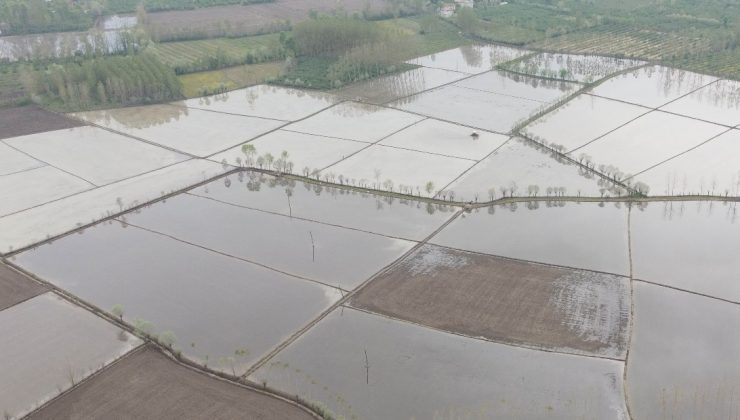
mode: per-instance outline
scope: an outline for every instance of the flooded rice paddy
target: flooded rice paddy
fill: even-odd
[[[367,142],[376,142],[389,135],[413,124],[423,119],[423,117],[387,108],[354,102],[344,102],[319,113],[304,120],[291,124],[284,128],[287,130],[322,136]]]
[[[80,192],[94,188],[94,185],[75,176],[50,166],[43,166],[38,168],[16,173],[11,175],[0,176],[0,197],[4,197],[0,204],[0,217],[20,211]]]
[[[0,176],[3,176],[17,173],[41,167],[45,164],[16,149],[11,147],[4,143],[0,142]]]
[[[318,401],[338,417],[367,419],[412,418],[560,418],[567,419],[587,417],[624,419],[626,415],[622,393],[622,364],[614,361],[542,352],[475,340],[428,329],[347,308],[338,308],[310,331],[281,352],[250,377],[310,401]]]
[[[374,104],[383,104],[454,82],[470,75],[453,71],[423,67],[351,85],[334,91],[340,96],[353,100],[357,100]]]
[[[558,99],[578,89],[580,85],[563,81],[556,81],[546,80],[500,71],[493,71],[462,80],[454,85],[469,89],[473,89],[510,97],[526,99],[543,103],[548,103]]]
[[[553,153],[532,142],[514,137],[477,164],[446,188],[445,193],[454,192],[456,198],[462,201],[489,201],[506,196],[599,196],[604,190],[609,188],[609,184],[597,175],[567,160],[553,156]]]
[[[740,303],[740,282],[737,274],[740,269],[740,261],[737,257],[737,251],[740,247],[740,212],[736,203],[696,202],[653,202],[631,214],[631,224],[633,269],[635,278],[725,299]]]
[[[3,140],[9,145],[40,160],[97,185],[104,185],[170,165],[188,159],[184,155],[167,150],[95,127],[81,127],[30,135]]]
[[[429,235],[453,215],[457,208],[452,206],[448,206],[361,192],[339,187],[322,186],[318,184],[275,177],[247,171],[191,190],[190,194],[240,206],[319,222],[391,236],[420,241]]]
[[[115,305],[123,305],[124,320],[150,333],[162,334],[168,331],[174,334],[174,347],[184,354],[209,366],[230,373],[242,374],[250,364],[342,297],[338,290],[286,275],[113,220],[17,256],[14,262],[102,309],[110,311]]]
[[[458,218],[431,239],[431,243],[464,250],[517,259],[624,275],[629,275],[627,224],[627,206],[621,203],[564,203],[531,202],[500,205],[477,209]]]
[[[221,94],[181,101],[174,105],[229,114],[241,115],[289,121],[293,121],[301,119],[318,112],[338,102],[337,97],[318,91],[308,91],[264,85],[258,85]]]
[[[568,102],[526,126],[523,131],[530,137],[539,142],[551,145],[564,147],[564,151],[571,151],[587,144],[650,111],[650,109],[590,95],[579,95],[578,97]]]
[[[627,389],[632,413],[635,418],[653,419],[670,418],[733,418],[740,410],[740,366],[737,362],[737,356],[740,351],[740,336],[735,333],[740,322],[740,308],[736,305],[653,285],[637,282],[635,286],[635,312],[633,342],[627,366]]]
[[[548,78],[590,83],[594,82],[615,73],[642,65],[644,62],[637,60],[608,57],[593,55],[580,55],[543,52],[524,59],[506,67],[517,72],[535,76],[539,76]]]
[[[88,122],[185,153],[202,157],[211,155],[242,143],[285,124],[281,121],[225,114],[165,105],[154,105],[152,106],[136,107],[79,113],[75,116]]]
[[[413,242],[333,226],[244,208],[193,195],[185,194],[154,205],[136,214],[126,215],[126,222],[222,253],[255,262],[280,271],[350,290],[396,259],[413,246]],[[203,215],[208,215],[208,219],[203,221]]]
[[[656,108],[666,104],[705,86],[717,80],[716,77],[694,73],[682,70],[657,65],[645,67],[617,75],[594,88],[591,93],[601,96],[652,108]]]
[[[4,341],[0,349],[0,404],[6,417],[20,417],[73,386],[85,378],[141,344],[141,340],[88,312],[51,293],[45,293],[0,312],[0,334]]]
[[[661,108],[663,110],[728,126],[735,126],[740,124],[740,81],[722,80],[704,87]]]
[[[471,74],[477,74],[491,70],[497,65],[516,59],[528,53],[526,50],[497,45],[473,44],[421,57],[408,61],[408,63],[425,67],[454,71]]]

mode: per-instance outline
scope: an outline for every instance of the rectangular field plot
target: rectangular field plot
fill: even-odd
[[[462,173],[475,164],[475,161],[375,145],[352,156],[325,170],[324,173],[332,173],[354,181],[359,185],[373,186],[377,189],[412,189],[417,194],[433,196],[437,190],[450,183]]]
[[[9,146],[4,143],[0,142],[0,176],[3,176],[40,167],[45,165],[44,163],[37,160],[24,153],[17,150]]]
[[[0,134],[0,139],[20,136],[42,132],[70,128],[82,125],[80,122],[62,115],[48,111],[36,105],[16,107],[6,107],[0,108],[0,127],[2,127]]]
[[[564,147],[568,151],[578,148],[602,136],[628,122],[651,111],[647,108],[589,95],[580,95],[575,98],[526,126],[523,131],[530,137],[540,142]]]
[[[475,44],[477,45],[469,45],[421,57],[407,61],[407,63],[432,68],[456,71],[471,74],[476,74],[491,70],[497,65],[521,57],[530,51],[497,45]]]
[[[265,85],[258,85],[217,95],[192,99],[173,104],[187,107],[231,114],[275,119],[286,121],[294,121],[308,116],[330,106],[339,100],[335,96],[317,91],[308,91]]]
[[[75,306],[52,293],[47,293],[0,312],[0,336],[4,337],[0,351],[0,405],[6,416],[19,418],[141,344],[141,340],[81,308]]]
[[[56,400],[33,415],[29,419],[95,418],[119,418],[123,412],[129,418],[154,419],[195,417],[222,420],[242,418],[279,418],[289,420],[309,420],[314,418],[302,409],[285,401],[197,373],[172,361],[150,346],[130,355],[97,376],[87,381],[70,393]]]
[[[565,419],[582,418],[626,418],[622,387],[622,364],[615,361],[536,351],[461,337],[369,314],[348,308],[338,309],[277,355],[250,377],[257,382],[266,381],[269,385],[327,407],[334,415],[346,418],[381,419],[485,418]],[[365,369],[365,351],[369,368]]]
[[[508,137],[500,134],[485,132],[481,132],[462,126],[433,119],[427,119],[394,134],[383,140],[378,144],[456,157],[477,160],[482,159],[506,142]]]
[[[423,117],[386,108],[354,102],[344,102],[308,118],[285,127],[288,130],[317,135],[367,142],[375,142],[391,134],[423,119]]]
[[[558,195],[599,197],[602,189],[608,189],[609,185],[599,177],[579,166],[561,158],[556,157],[549,151],[532,142],[514,137],[488,157],[477,164],[439,194],[454,192],[456,199],[462,201],[488,201],[505,196],[554,196]]]
[[[579,84],[562,81],[554,81],[519,75],[502,71],[492,71],[454,83],[456,86],[498,94],[514,98],[527,99],[544,103],[552,102],[580,88]]]
[[[80,192],[94,188],[93,185],[79,178],[50,166],[43,166],[38,168],[0,177],[0,194],[3,198],[0,202],[0,217]]]
[[[574,157],[584,154],[590,156],[597,165],[610,165],[625,174],[636,174],[701,144],[715,136],[727,130],[725,127],[662,112],[656,111],[643,116],[587,145],[569,153]]]
[[[325,168],[368,146],[367,143],[319,136],[282,130],[278,130],[248,142],[256,149],[254,156],[248,157],[242,150],[242,144],[230,149],[212,156],[209,159],[215,162],[225,162],[236,167],[250,162],[248,166],[282,170],[281,162],[290,165],[292,173],[305,173],[305,168],[308,168],[309,172]],[[267,155],[273,156],[273,164],[269,166]],[[277,162],[282,158],[283,152],[288,152],[287,159]],[[265,159],[260,166],[260,158]]]
[[[508,133],[516,123],[528,117],[544,104],[535,100],[518,98],[450,85],[395,102],[390,106],[445,121],[449,121],[469,126],[501,133]]]
[[[661,108],[662,110],[729,126],[735,126],[740,124],[740,81],[722,80],[700,89],[684,97]]]
[[[593,55],[581,55],[544,52],[525,59],[506,67],[514,71],[535,76],[589,83],[596,81],[617,72],[644,64],[642,61]]]
[[[624,359],[626,351],[630,308],[628,278],[585,271],[578,271],[522,262],[430,245],[425,245],[400,263],[362,289],[351,301],[352,306],[473,337],[483,337],[496,341],[577,354],[584,354]]]
[[[336,91],[338,95],[349,99],[378,104],[382,104],[457,81],[469,75],[452,71],[422,67],[396,74],[354,84]]]
[[[5,309],[45,292],[47,288],[23,275],[4,264],[0,263],[0,311]]]
[[[80,127],[6,139],[6,143],[42,161],[78,176],[96,185],[103,185],[147,172],[185,160],[187,156],[101,129],[93,127]]]
[[[12,251],[73,230],[79,226],[88,224],[133,207],[159,198],[174,191],[185,188],[222,174],[225,170],[222,165],[203,160],[191,160],[126,180],[64,198],[60,200],[0,218],[0,253]]]
[[[650,202],[644,209],[633,209],[631,216],[632,253],[633,269],[635,278],[725,299],[740,303],[740,281],[737,276],[740,271],[740,261],[737,257],[737,251],[740,247],[740,216],[736,203],[690,202]]]
[[[499,256],[544,263],[624,275],[629,275],[627,224],[627,211],[621,203],[609,203],[602,206],[596,203],[576,203],[547,205],[534,203],[527,205],[521,204],[512,205],[498,205],[483,209],[478,209],[471,214],[465,214],[454,221],[430,241],[435,244]]]
[[[672,68],[660,66],[649,66],[618,75],[601,84],[592,90],[593,94],[623,101],[652,108],[657,108],[665,104],[717,80],[716,77],[709,76]]]
[[[241,206],[300,218],[412,240],[423,240],[452,216],[456,208],[448,206],[358,192],[354,190],[330,187],[283,178],[279,179],[268,175],[246,172],[210,183],[191,191],[190,194]]]
[[[187,194],[154,205],[139,214],[126,215],[127,222],[223,253],[258,263],[280,271],[350,290],[402,255],[413,246],[413,242],[336,227],[243,208]],[[208,219],[203,220],[203,215],[208,215]]]
[[[679,195],[696,194],[729,195],[736,196],[740,195],[740,141],[740,130],[731,130],[692,150],[634,176],[634,180],[646,183],[656,195]]]
[[[280,121],[217,113],[168,105],[155,105],[151,106],[124,108],[100,111],[94,111],[77,114],[78,117],[95,124],[195,156],[204,157],[244,142],[264,133],[277,128],[285,123]]]
[[[635,282],[634,332],[626,374],[628,396],[634,418],[658,419],[679,418],[713,419],[730,418],[740,412],[740,364],[736,363],[740,350],[740,335],[736,334],[740,319],[740,308],[736,305],[662,287]]]
[[[249,365],[341,298],[338,290],[289,276],[134,227],[115,222],[89,228],[81,235],[70,235],[50,245],[45,245],[16,257],[17,263],[37,275],[101,308],[109,310],[118,304],[124,307],[124,320],[157,335],[168,331],[174,334],[174,347],[185,355],[210,367],[234,374],[243,374]]]

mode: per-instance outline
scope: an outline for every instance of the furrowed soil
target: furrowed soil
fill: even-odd
[[[45,287],[31,280],[15,271],[3,264],[0,264],[0,310],[2,310],[38,295],[48,290]]]
[[[617,358],[625,356],[629,315],[629,279],[612,275],[527,263],[429,245],[425,245],[389,272],[367,285],[351,301],[352,306],[444,330],[475,337],[482,337],[496,341],[575,353]]]
[[[75,389],[27,418],[32,419],[125,419],[183,419],[190,418],[213,419],[314,419],[309,413],[284,401],[224,382],[193,371],[177,364],[153,348],[147,347],[119,362],[107,370],[85,382]]]
[[[47,111],[37,106],[25,106],[21,107],[0,108],[0,139],[8,138],[62,129],[76,127],[83,125],[81,122]]]

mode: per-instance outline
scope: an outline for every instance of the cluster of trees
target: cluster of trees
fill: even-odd
[[[181,98],[181,85],[173,71],[152,55],[145,52],[137,55],[100,57],[81,61],[72,61],[62,64],[52,64],[45,69],[27,75],[24,81],[27,89],[34,96],[49,104],[67,110],[77,110],[110,105],[116,106],[167,101]]]
[[[85,30],[92,26],[94,20],[93,16],[74,3],[67,0],[1,0],[0,5],[0,31],[3,35]]]
[[[334,16],[330,17],[317,17],[301,23],[294,27],[291,39],[286,42],[286,46],[291,49],[296,58],[291,65],[295,66],[303,61],[311,63],[318,71],[323,72],[322,76],[328,86],[335,87],[395,71],[402,67],[403,61],[413,54],[415,44],[412,38],[398,30],[358,18]],[[288,84],[301,85],[300,80],[292,80],[288,78],[282,80]],[[317,58],[328,65],[322,66],[315,65]]]

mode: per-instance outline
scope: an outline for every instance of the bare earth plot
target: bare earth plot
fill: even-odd
[[[257,162],[258,157],[265,157],[268,153],[276,160],[280,159],[284,151],[288,153],[287,162],[291,165],[293,173],[305,173],[305,167],[311,172],[325,168],[355,153],[368,146],[367,143],[282,130],[277,130],[248,142],[257,150],[251,166],[260,167]],[[208,158],[215,162],[224,162],[236,166],[241,166],[247,157],[242,150],[242,144]],[[261,167],[272,169],[268,164],[264,163]]]
[[[533,142],[514,137],[490,155],[478,163],[451,184],[443,188],[438,197],[454,192],[457,200],[466,201],[487,201],[507,195],[525,196],[530,195],[547,196],[559,195],[599,197],[603,191],[611,186],[601,178],[579,166],[557,156]]]
[[[96,185],[104,185],[180,162],[188,158],[184,155],[173,152],[127,137],[94,127],[80,127],[13,138],[4,140],[8,144],[38,159],[81,178]]]
[[[154,106],[135,107],[80,113],[75,116],[91,123],[192,155],[204,157],[245,142],[259,135],[282,126],[285,122],[273,120],[225,114],[165,105],[152,105]]]
[[[645,182],[655,194],[673,195],[696,194],[727,195],[740,196],[740,130],[731,130],[692,150],[636,175],[633,180]]]
[[[626,418],[622,388],[622,362],[529,350],[449,334],[347,308],[339,308],[261,367],[250,378],[312,401],[318,401],[336,415],[346,418],[378,419],[489,418],[568,419],[587,417],[606,418]]]
[[[731,418],[740,412],[740,366],[737,362],[737,356],[740,352],[740,335],[736,334],[740,319],[740,309],[737,305],[644,283],[635,282],[635,307],[634,332],[627,368],[627,391],[632,414],[636,418],[654,419],[669,418],[697,418],[710,419]]]
[[[535,76],[541,76],[551,78],[590,83],[601,79],[617,72],[644,64],[642,61],[593,55],[580,55],[543,52],[505,67],[511,70]]]
[[[293,404],[203,375],[173,362],[153,348],[147,347],[127,357],[97,376],[83,383],[72,392],[56,400],[27,418],[33,419],[114,418],[165,419],[202,418],[226,420],[231,419],[256,419],[279,418],[288,420],[313,419],[310,414]]]
[[[661,108],[663,110],[728,126],[735,126],[740,124],[740,81],[722,80],[704,87],[684,97]]]
[[[4,264],[0,264],[0,311],[45,292],[47,288],[12,269]]]
[[[10,175],[0,176],[0,197],[4,197],[0,203],[0,217],[20,211],[58,199],[77,193],[95,188],[94,185],[75,176],[48,165]]]
[[[629,317],[629,279],[621,277],[584,271],[578,271],[510,260],[430,245],[425,245],[394,268],[373,281],[351,299],[352,306],[473,337],[483,337],[496,341],[577,354],[585,354],[624,359],[627,345]]]
[[[193,185],[224,173],[228,169],[219,164],[203,160],[190,160],[172,166],[71,196],[17,213],[0,218],[0,252],[4,253],[37,243],[51,237],[66,233],[82,225],[86,225],[141,204],[160,198],[164,195]]]
[[[257,117],[288,121],[298,120],[325,109],[340,100],[333,95],[316,91],[309,91],[265,85],[259,85],[216,95],[191,99],[185,101],[173,103],[173,105],[196,109],[200,109],[231,114]]]
[[[129,223],[230,255],[265,265],[274,269],[348,290],[352,289],[413,247],[413,242],[287,217],[243,208],[191,195],[185,194],[154,205],[138,214],[126,215],[125,219]]]
[[[650,112],[649,108],[629,104],[585,94],[581,95],[559,107],[526,126],[522,131],[528,136],[541,143],[565,147],[566,151],[577,149],[640,116]]]
[[[625,174],[636,174],[699,145],[727,130],[725,127],[663,112],[656,111],[645,115],[583,147],[576,149],[568,154],[574,157],[584,153],[590,156],[597,165],[611,165]]]
[[[114,221],[90,228],[80,235],[72,235],[14,257],[16,263],[48,281],[105,310],[121,304],[124,309],[123,320],[153,334],[161,334],[168,331],[174,334],[174,348],[196,361],[231,374],[243,374],[251,364],[341,298],[339,290],[290,276],[138,228]]]
[[[35,106],[13,107],[0,108],[0,126],[2,129],[0,132],[0,139],[20,136],[75,127],[82,125],[80,122],[46,110],[34,105]]]
[[[717,80],[716,77],[709,76],[672,68],[660,66],[649,66],[615,76],[593,89],[592,93],[596,95],[623,101],[652,108],[657,108],[692,92]]]
[[[453,71],[423,67],[396,74],[390,75],[367,81],[353,84],[333,92],[344,98],[377,104],[383,104],[421,92],[454,82],[468,76],[467,74]]]
[[[518,259],[624,275],[629,275],[627,224],[627,210],[622,203],[599,204],[595,203],[564,203],[528,205],[520,203],[515,205],[498,205],[476,210],[469,214],[463,214],[431,239],[431,243],[454,248]]]
[[[417,58],[407,61],[407,63],[432,68],[455,71],[470,74],[477,74],[491,70],[497,65],[509,61],[513,60],[529,53],[530,51],[498,45],[475,44],[448,50]]]
[[[141,344],[140,340],[113,325],[51,293],[46,293],[0,312],[0,336],[4,337],[0,351],[0,409],[9,416],[20,417],[52,398]]]
[[[368,148],[324,170],[324,174],[331,173],[337,176],[341,175],[346,179],[355,180],[358,185],[375,185],[377,189],[391,189],[387,186],[395,188],[407,187],[413,189],[415,194],[433,196],[439,188],[450,183],[462,173],[475,164],[475,160],[464,159],[378,145],[373,145]],[[433,183],[431,190],[427,190],[426,186],[429,182]]]
[[[344,102],[299,122],[289,125],[284,129],[310,134],[367,142],[375,142],[399,130],[421,121],[423,117],[391,109],[355,102]]]
[[[336,187],[326,187],[321,185],[249,172],[226,178],[223,182],[213,182],[201,187],[191,190],[190,194],[241,206],[310,220],[402,238],[419,241],[425,238],[450,218],[457,208],[453,207],[367,193]]]
[[[635,278],[712,296],[740,303],[740,283],[738,276],[740,261],[737,257],[737,251],[740,247],[740,218],[736,203],[694,202],[652,202],[643,209],[633,210],[631,216],[632,258]]]

